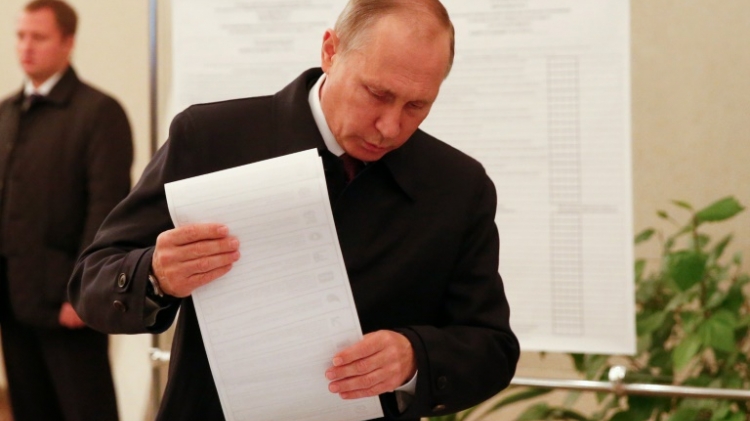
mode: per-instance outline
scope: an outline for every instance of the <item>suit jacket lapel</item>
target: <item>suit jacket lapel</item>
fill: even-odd
[[[305,72],[273,97],[274,144],[277,157],[314,148],[321,149],[327,149],[315,122],[309,105],[308,98],[309,91],[322,74],[322,69],[314,68]]]
[[[49,94],[44,100],[58,106],[66,106],[70,101],[75,89],[79,82],[79,80],[72,66],[69,66],[68,68]]]
[[[23,100],[23,89],[18,94],[8,100],[3,107],[6,109],[0,111],[0,147],[2,147],[2,151],[0,153],[7,154],[10,152],[9,148],[6,146],[10,143],[15,143],[17,140],[20,117],[20,111],[21,103]],[[7,157],[2,157],[6,159],[3,161],[7,161]]]

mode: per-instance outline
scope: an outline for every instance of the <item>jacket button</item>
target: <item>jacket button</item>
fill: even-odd
[[[432,409],[433,412],[438,412],[442,411],[446,409],[446,406],[442,404],[435,405]]]
[[[116,300],[113,303],[114,308],[123,313],[127,311],[127,307],[122,301]]]
[[[118,276],[117,285],[120,288],[124,288],[127,284],[127,276],[123,273],[122,273]]]
[[[438,390],[443,390],[447,387],[448,381],[446,377],[445,376],[441,376],[437,379],[436,386]]]

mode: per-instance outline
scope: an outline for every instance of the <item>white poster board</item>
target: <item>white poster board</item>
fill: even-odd
[[[511,306],[511,322],[524,350],[624,354],[635,353],[635,318],[633,273],[631,164],[629,2],[625,0],[444,0],[456,28],[456,55],[454,67],[423,129],[475,157],[484,165],[498,189],[497,221],[501,238],[500,269]],[[306,69],[320,64],[320,45],[325,29],[332,26],[345,0],[276,0],[272,2],[240,2],[233,0],[182,0],[173,2],[173,108],[178,111],[193,103],[275,93]]]

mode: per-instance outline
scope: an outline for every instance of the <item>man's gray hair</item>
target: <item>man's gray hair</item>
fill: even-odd
[[[434,17],[450,34],[450,52],[448,68],[446,72],[446,78],[452,66],[455,48],[455,31],[447,11],[439,0],[350,0],[338,18],[334,29],[340,41],[339,52],[344,53],[350,50],[360,48],[364,41],[362,36],[380,17],[407,10],[419,13],[426,13]]]

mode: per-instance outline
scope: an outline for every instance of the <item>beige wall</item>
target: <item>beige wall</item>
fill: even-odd
[[[699,207],[726,195],[734,195],[746,206],[750,205],[750,9],[748,0],[632,0],[633,152],[635,227],[637,231],[661,223],[654,215],[657,209],[666,208],[670,199],[686,200]],[[134,127],[137,156],[133,174],[139,175],[148,158],[148,0],[70,0],[80,13],[81,25],[74,61],[81,77],[120,98]],[[123,421],[142,420],[145,410],[150,372],[145,354],[151,339],[144,335],[132,337],[114,337],[112,350]],[[21,74],[16,65],[13,48],[15,16],[26,0],[1,0],[0,5],[0,94],[9,93],[20,86]],[[564,360],[553,356],[543,361],[530,354],[524,356],[520,369],[522,375],[561,377],[572,375],[564,366]],[[743,250],[746,260],[750,262],[750,209],[734,220],[729,228],[737,233],[735,249]],[[640,256],[648,251],[638,250]]]
[[[148,98],[148,0],[67,0],[79,13],[79,29],[74,54],[73,63],[80,77],[116,97],[124,106],[134,131],[136,147],[136,158],[132,173],[135,181],[139,176],[149,157]],[[120,411],[122,421],[143,421],[149,396],[150,366],[148,355],[151,339],[150,335],[133,336],[113,336],[111,343],[111,353]],[[16,62],[14,49],[16,17],[28,0],[0,0],[0,96],[4,97],[21,87],[22,75]]]

